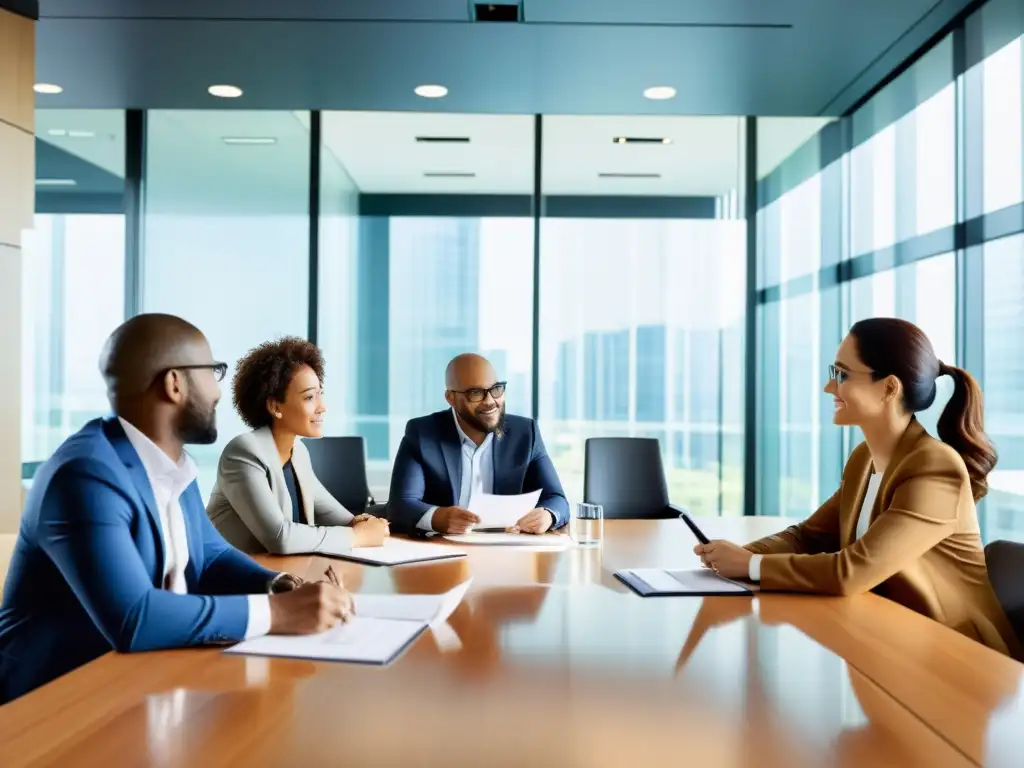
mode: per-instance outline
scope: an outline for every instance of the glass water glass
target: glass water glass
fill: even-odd
[[[572,520],[572,537],[575,543],[580,546],[600,546],[603,539],[603,508],[600,504],[578,503],[575,508],[575,513]]]

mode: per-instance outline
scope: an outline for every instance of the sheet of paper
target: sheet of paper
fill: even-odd
[[[558,534],[550,534],[542,535],[472,532],[467,534],[451,535],[445,535],[445,539],[465,545],[496,545],[540,549],[563,549],[573,545],[572,539],[568,535]]]
[[[631,572],[657,591],[672,592],[683,590],[696,593],[743,593],[750,591],[748,587],[721,577],[708,569],[686,570],[640,569],[631,569]]]
[[[396,538],[386,538],[382,547],[354,547],[348,553],[337,555],[342,558],[370,564],[391,565],[464,556],[464,552],[450,546]]]
[[[505,529],[513,526],[524,516],[536,507],[542,491],[538,490],[530,493],[515,495],[498,495],[482,493],[475,494],[470,498],[469,509],[480,518],[481,522],[474,527],[478,528]]]
[[[320,634],[303,636],[268,635],[243,641],[225,650],[225,653],[261,656],[273,656],[358,663],[385,664],[397,657],[426,627],[426,622],[393,620],[356,616],[328,631]]]
[[[417,621],[425,623],[432,627],[445,622],[459,605],[472,583],[472,578],[445,593],[434,595],[382,594],[354,594],[354,600],[356,615],[362,618],[397,619]]]

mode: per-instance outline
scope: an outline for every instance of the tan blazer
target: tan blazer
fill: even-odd
[[[277,448],[269,428],[263,428],[236,437],[226,445],[218,465],[217,481],[207,507],[207,516],[227,541],[241,551],[252,554],[268,552],[283,555],[306,553],[341,554],[351,549],[353,531],[350,527],[353,517],[323,486],[314,474],[307,450],[301,440],[296,440],[291,459],[301,495],[305,524],[293,523],[293,510]]]
[[[974,499],[966,466],[954,449],[928,435],[916,419],[909,425],[882,477],[866,533],[855,540],[857,521],[873,466],[866,443],[856,447],[846,464],[840,489],[805,522],[747,545],[747,549],[761,555],[761,589],[839,595],[856,594],[871,590],[927,616],[1005,654],[1021,659],[1021,649],[989,582]]]

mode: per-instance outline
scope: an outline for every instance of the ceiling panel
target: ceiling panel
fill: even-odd
[[[470,24],[468,3],[461,0],[364,0],[332,1],[232,0],[46,0],[38,28],[37,76],[65,87],[63,95],[38,98],[43,107],[317,109],[525,114],[765,115],[806,116],[839,114],[964,7],[969,0],[713,0],[526,0],[524,24]],[[224,81],[242,86],[246,95],[229,104],[205,94],[206,86]],[[436,104],[414,97],[412,88],[428,81],[449,86],[449,96]],[[662,103],[643,99],[642,90],[650,85],[673,85],[678,97]]]

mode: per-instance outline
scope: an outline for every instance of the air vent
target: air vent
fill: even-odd
[[[435,136],[415,136],[415,141],[419,143],[442,144],[466,144],[470,143],[470,137],[457,137]]]
[[[656,179],[661,178],[661,173],[599,173],[597,177],[608,179]]]
[[[475,178],[476,174],[473,172],[424,172],[424,177],[431,178]]]
[[[520,3],[486,3],[474,2],[471,7],[474,21],[481,22],[514,23],[522,21],[522,11]]]
[[[619,136],[612,139],[615,144],[670,144],[673,139],[665,137],[635,137]]]

